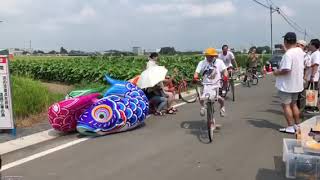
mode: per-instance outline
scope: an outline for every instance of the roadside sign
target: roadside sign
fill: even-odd
[[[14,129],[13,111],[12,104],[12,100],[11,85],[10,81],[9,60],[9,55],[7,50],[0,50],[0,129]]]

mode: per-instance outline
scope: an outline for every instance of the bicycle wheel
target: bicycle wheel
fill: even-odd
[[[234,103],[235,100],[235,84],[233,79],[231,79],[230,82],[230,87],[232,95],[232,99]]]
[[[211,102],[207,102],[207,130],[208,134],[209,142],[212,142],[213,138],[213,129],[212,131],[211,127],[213,116],[213,110],[212,112],[213,108]]]
[[[195,103],[199,96],[199,87],[197,83],[188,83],[187,81],[183,81],[181,82],[180,82],[178,90],[179,94],[179,98],[183,100],[184,102],[189,103]]]
[[[259,80],[258,79],[257,75],[253,75],[252,78],[252,85],[257,85]]]

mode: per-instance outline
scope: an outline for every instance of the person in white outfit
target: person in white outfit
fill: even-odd
[[[284,37],[284,45],[286,52],[283,57],[280,63],[280,66],[278,70],[274,71],[274,75],[276,76],[276,87],[278,90],[278,95],[280,98],[285,117],[287,121],[288,127],[279,129],[280,132],[291,133],[295,133],[297,127],[300,123],[300,111],[297,105],[298,95],[302,92],[304,88],[303,84],[304,66],[304,62],[305,52],[301,48],[297,47],[297,40],[295,32],[288,32]]]

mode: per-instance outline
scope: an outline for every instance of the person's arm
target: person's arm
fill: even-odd
[[[315,74],[317,73],[320,62],[320,57],[318,57],[316,53],[313,53],[311,56],[311,63],[312,61],[311,70],[311,74],[310,81],[313,82],[314,82],[315,79],[314,78]]]
[[[272,73],[276,76],[280,76],[285,75],[291,72],[292,64],[292,60],[288,55],[284,55],[281,61],[280,65],[280,69],[273,72],[275,73]]]
[[[195,72],[194,75],[194,80],[198,80],[199,78],[199,73]]]
[[[232,63],[234,63],[236,68],[238,69],[238,65],[234,55],[231,51]]]
[[[282,70],[277,70],[273,73],[275,76],[279,76],[288,74],[288,73],[292,71],[288,69],[280,69]]]
[[[202,64],[200,61],[197,66],[196,70],[194,74],[194,80],[198,80],[199,78],[199,73],[201,72]]]
[[[318,70],[319,64],[314,64],[311,66],[312,70],[312,71],[310,79],[311,82],[315,82],[314,81],[315,74],[316,74]]]

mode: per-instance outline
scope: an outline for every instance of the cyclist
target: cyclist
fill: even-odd
[[[233,64],[234,64],[236,69],[238,69],[238,65],[235,59],[235,58],[234,54],[230,51],[228,45],[223,45],[222,47],[222,51],[219,55],[218,58],[222,60],[223,60],[224,63],[227,68],[229,74],[229,78],[231,75],[231,73],[234,69]],[[226,81],[223,86],[226,88],[223,88],[222,92],[224,95],[227,85],[227,81]]]
[[[205,50],[205,59],[199,62],[199,63],[194,74],[194,78],[197,82],[199,79],[199,75],[202,77],[203,81],[203,93],[201,94],[200,101],[201,106],[200,113],[201,116],[204,116],[206,111],[204,104],[204,99],[205,99],[207,94],[208,94],[212,97],[218,97],[218,100],[220,104],[220,116],[224,118],[225,114],[224,99],[217,94],[217,89],[221,88],[221,79],[225,81],[229,80],[228,79],[228,73],[227,68],[224,63],[221,59],[218,59],[218,54],[216,49],[212,48],[209,48]],[[223,78],[220,77],[223,75]]]
[[[256,74],[257,70],[258,63],[259,59],[259,57],[256,53],[256,47],[252,47],[250,51],[248,56],[248,60],[246,64],[247,68],[247,72],[244,78],[244,82],[248,81],[247,80],[247,77],[251,75]]]

